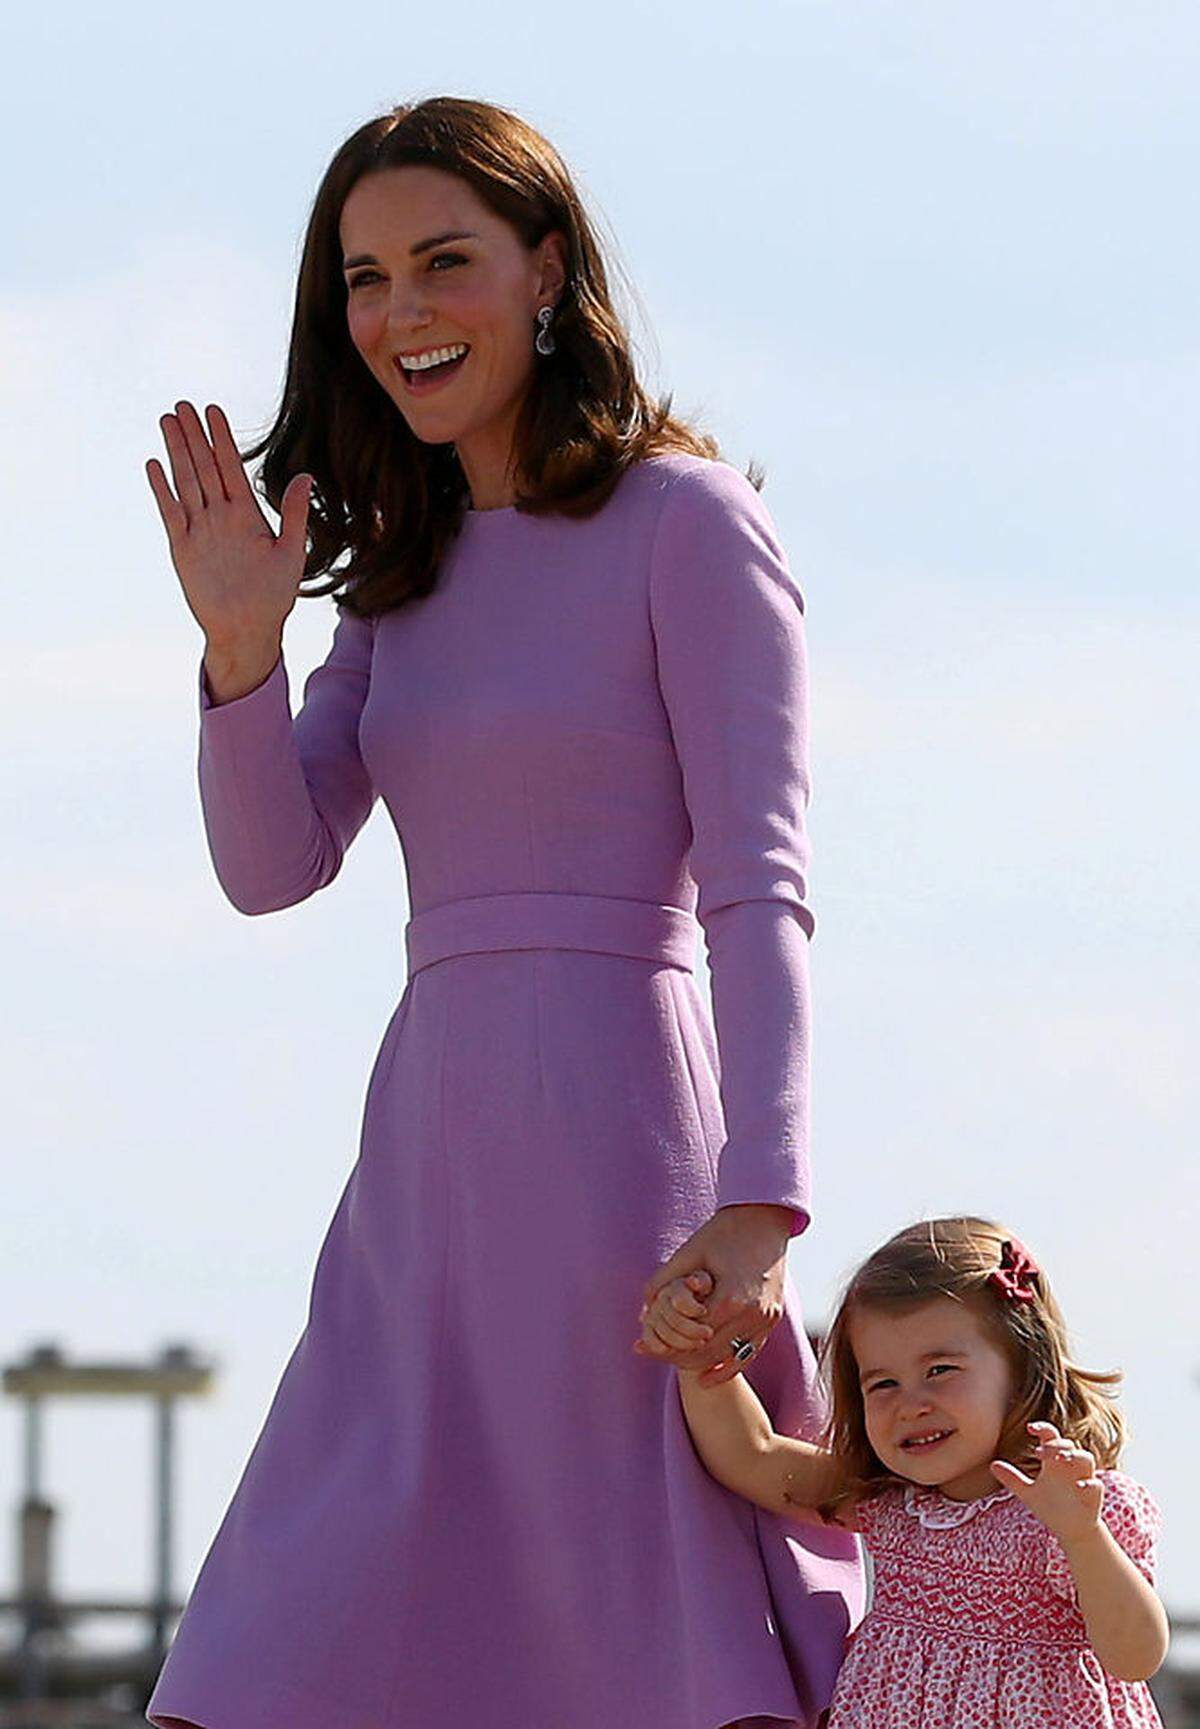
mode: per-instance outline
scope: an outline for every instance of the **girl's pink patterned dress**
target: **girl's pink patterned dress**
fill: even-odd
[[[851,1638],[829,1715],[829,1729],[1112,1729],[1162,1725],[1147,1684],[1121,1682],[1106,1674],[1089,1645],[1064,1552],[1034,1514],[1006,1489],[969,1503],[952,1500],[937,1490],[908,1485],[888,1489],[857,1509],[861,1531],[874,1566],[874,1598],[865,1620]],[[1161,1515],[1150,1493],[1123,1472],[1105,1470],[1102,1516],[1116,1540],[1152,1583]]]

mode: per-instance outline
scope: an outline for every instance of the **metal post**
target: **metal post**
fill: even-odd
[[[25,1399],[25,1495],[27,1499],[40,1499],[41,1463],[41,1402],[39,1396],[33,1395]]]
[[[156,1654],[160,1659],[165,1655],[168,1642],[169,1605],[172,1599],[171,1579],[172,1565],[172,1495],[174,1432],[174,1400],[171,1394],[161,1394],[157,1400],[157,1444],[156,1451],[157,1485],[156,1569],[155,1608],[152,1620],[152,1640]]]

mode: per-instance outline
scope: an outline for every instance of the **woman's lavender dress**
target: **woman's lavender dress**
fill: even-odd
[[[670,454],[636,464],[593,519],[535,518],[511,508],[470,513],[429,596],[370,623],[341,612],[327,661],[310,674],[294,721],[283,660],[255,691],[214,708],[201,676],[200,783],[210,848],[225,894],[251,915],[288,907],[328,884],[380,794],[401,840],[409,887],[408,980],[384,1034],[367,1092],[359,1153],[319,1254],[307,1322],[193,1590],[146,1716],[218,1729],[712,1729],[731,1721],[809,1727],[830,1696],[845,1633],[862,1611],[862,1577],[854,1538],[791,1526],[724,1490],[701,1467],[683,1421],[673,1369],[631,1352],[644,1281],[720,1204],[782,1202],[808,1223],[807,703],[801,598],[760,495],[734,467]],[[819,1412],[799,1305],[789,1286],[786,1314],[748,1374],[781,1429],[812,1434]],[[708,946],[713,1016],[694,977],[699,917]]]

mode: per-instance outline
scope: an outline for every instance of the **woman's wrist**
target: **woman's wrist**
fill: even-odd
[[[730,1223],[740,1230],[750,1228],[770,1237],[778,1237],[781,1253],[785,1251],[791,1236],[793,1209],[789,1206],[770,1203],[731,1203],[719,1208],[714,1216]]]
[[[272,636],[252,644],[242,643],[224,646],[208,641],[204,650],[203,664],[208,691],[214,703],[219,704],[236,700],[261,686],[273,671],[282,651],[282,637]]]

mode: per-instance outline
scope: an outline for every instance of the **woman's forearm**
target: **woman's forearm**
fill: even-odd
[[[1102,1523],[1084,1536],[1062,1544],[1072,1574],[1091,1645],[1102,1666],[1115,1678],[1130,1682],[1148,1679],[1161,1665],[1168,1649],[1169,1631],[1166,1613],[1155,1591]]]

